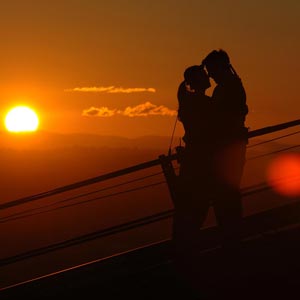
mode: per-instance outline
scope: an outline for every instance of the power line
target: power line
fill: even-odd
[[[277,140],[290,136],[300,133],[300,131],[297,131],[286,135],[284,135],[271,139],[260,142],[255,144],[249,145],[248,144],[247,148],[250,148],[260,145],[271,142]]]
[[[89,195],[97,193],[114,188],[122,186],[128,184],[143,180],[144,179],[156,176],[162,174],[163,174],[162,170],[161,172],[159,172],[148,175],[131,180],[121,183],[117,184],[104,188],[94,191],[80,194],[76,196],[71,197],[64,200],[65,201],[73,200],[79,198]]]
[[[9,204],[0,205],[0,209],[9,207],[49,196],[67,191],[71,189],[77,188],[86,185],[94,183],[114,177],[123,175],[128,173],[123,173],[124,170],[119,170],[121,171],[114,172],[90,179],[77,183],[72,184],[67,186],[55,189],[47,192],[35,195],[14,201]],[[38,213],[38,214],[77,205],[88,202],[94,201],[100,199],[134,191],[139,190],[164,183],[166,181],[162,181],[144,186],[107,195],[98,197],[75,203],[59,207],[51,210],[45,211]],[[170,215],[166,216],[161,216],[161,218],[157,218],[155,221],[149,220],[143,224],[131,224],[125,229],[117,229],[117,225],[114,231],[106,234],[111,234],[124,231],[132,228],[141,226],[150,222],[154,222],[160,219],[170,218]],[[248,189],[242,196],[247,196],[270,189],[270,187],[266,185],[260,184],[262,186],[257,189],[252,191],[250,187],[246,188]],[[252,159],[277,153],[291,149],[299,147],[300,145],[290,147],[286,148],[276,151],[250,158]],[[60,244],[61,249],[72,245],[72,242],[78,243],[78,237],[71,240],[73,241],[67,240],[64,244]],[[141,169],[159,164],[159,160],[155,160],[150,162],[144,163]],[[56,245],[50,245],[48,248],[49,251],[57,250]],[[253,132],[252,137],[258,134],[265,131],[259,130]],[[85,240],[81,240],[80,243],[97,238],[94,236],[93,238]],[[35,255],[28,256],[25,258],[29,258],[41,254],[36,252]],[[97,192],[97,191],[85,193],[85,195],[90,195]],[[137,167],[135,170],[131,167],[126,169],[131,171],[137,171]],[[73,197],[73,199],[82,197],[84,194]],[[24,218],[31,215],[24,215],[18,218]],[[274,140],[273,138],[272,140],[267,141],[256,144],[256,145]],[[13,219],[12,218],[5,221],[1,222],[2,223]],[[282,136],[275,139],[281,138],[286,136]],[[101,190],[108,189],[109,188],[105,188]],[[92,237],[93,233],[89,236]],[[142,165],[138,165],[139,168]],[[63,200],[67,202],[67,199]],[[3,261],[1,259],[1,264]],[[293,134],[289,134],[288,136]],[[35,215],[37,214],[30,214]]]
[[[136,165],[109,173],[91,178],[78,182],[57,188],[44,192],[27,197],[4,203],[0,204],[0,210],[5,209],[47,197],[51,196],[68,191],[99,182],[134,172],[140,170],[151,167],[159,165],[161,163],[160,159],[154,159],[156,160],[149,161]],[[248,132],[248,138],[251,138],[281,130],[298,125],[300,125],[300,119],[296,120],[262,128]],[[173,154],[168,157],[170,160],[174,160],[178,159],[177,154]]]
[[[90,195],[102,191],[133,182],[161,174],[163,173],[161,172],[156,173],[139,178],[112,186],[95,191],[86,193],[72,197],[49,204],[42,207],[27,210],[17,213],[10,215],[0,219],[0,223],[3,223],[21,218],[33,216],[39,214],[56,210],[88,202],[121,194],[141,189],[146,188],[153,185],[144,186],[137,188],[128,190],[107,195],[90,199],[72,204],[61,206],[52,210],[47,210],[39,213],[27,214],[23,215],[24,213],[37,210],[44,208],[50,207],[57,204],[66,202],[75,199],[88,195]],[[285,151],[296,148],[300,147],[300,145],[293,146],[282,149],[264,154],[248,158],[247,160],[251,160],[267,156]],[[165,181],[158,183],[159,185]],[[157,183],[153,184],[157,186]]]
[[[275,151],[264,154],[259,155],[248,158],[247,160],[251,160],[267,156],[282,152],[292,149],[300,147],[300,144],[297,144],[299,145],[295,145],[290,147],[285,148]]]
[[[134,172],[148,168],[156,166],[160,164],[160,160],[158,159],[153,160],[142,163],[129,167],[112,172],[108,173],[81,181],[75,183],[60,187],[44,192],[27,197],[22,198],[12,201],[0,204],[0,210],[9,208],[15,206],[30,202],[58,194],[85,186],[93,184],[110,179],[125,175]]]
[[[2,266],[16,262],[22,260],[27,259],[65,248],[76,245],[91,241],[96,239],[115,234],[139,227],[170,218],[173,216],[174,210],[170,208],[170,210],[165,211],[152,215],[131,221],[118,225],[113,226],[102,230],[90,233],[63,241],[58,243],[52,244],[48,246],[36,249],[23,253],[13,256],[2,259],[0,259],[0,266]],[[266,187],[244,193],[242,194],[244,197],[270,189],[270,187]],[[262,185],[263,183],[259,184]]]
[[[248,132],[248,138],[251,138],[266,134],[267,134],[282,130],[295,126],[300,125],[300,119],[299,119],[271,126],[269,126]]]
[[[40,212],[29,214],[24,214],[31,211],[49,207],[59,203],[64,202],[64,200],[41,207],[35,209],[29,210],[24,211],[4,217],[0,219],[0,223],[3,223],[29,217],[49,212],[73,206],[92,201],[97,200],[104,198],[110,197],[121,194],[126,193],[133,191],[140,190],[153,186],[159,185],[160,184],[165,183],[165,181],[161,181],[153,184],[151,184],[136,188],[115,193],[98,197],[75,203],[67,205],[57,207],[57,208],[46,210]],[[245,195],[255,189],[260,190],[261,188],[265,188],[266,184],[267,183],[264,182],[250,186],[244,187],[241,192]]]
[[[169,218],[173,215],[173,210],[168,210],[156,214],[141,218],[118,225],[113,226],[102,230],[90,233],[63,241],[58,243],[52,244],[48,246],[36,249],[20,254],[11,257],[0,259],[0,266],[2,266],[16,262],[22,260],[27,259],[51,252],[57,250],[80,244],[94,240],[100,238],[118,233],[146,225],[162,220]]]
[[[247,192],[255,189],[259,190],[261,188],[266,186],[267,184],[266,182],[263,182],[249,186],[247,186],[241,189],[243,194],[247,193]]]
[[[123,194],[130,192],[139,190],[159,185],[167,182],[165,181],[159,181],[161,182],[152,183],[154,184],[144,185],[144,186],[131,189],[102,196],[97,197],[95,198],[89,199],[82,201],[66,205],[60,206],[56,208],[51,209],[40,212],[29,214],[21,215],[14,217],[5,217],[0,219],[0,223],[6,223],[6,222],[24,218],[41,214],[54,211],[65,208],[74,206],[85,203],[90,202],[97,200]]]
[[[24,210],[20,212],[5,216],[6,217],[0,218],[0,222],[1,224],[1,220],[17,216],[18,215],[23,215],[23,214],[39,210],[43,208],[45,208],[57,205],[57,204],[66,202],[86,196],[97,193],[107,190],[122,186],[127,184],[136,182],[148,178],[162,174],[164,172],[160,172],[141,177],[131,180],[121,183],[117,184],[107,187],[94,191],[80,194],[76,196],[70,197],[63,200],[58,200],[60,201],[53,202],[47,205],[44,205],[40,207]]]

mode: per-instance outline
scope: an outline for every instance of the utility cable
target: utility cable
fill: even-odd
[[[88,202],[117,195],[133,191],[140,190],[146,188],[164,183],[165,183],[165,181],[161,181],[163,182],[160,182],[144,186],[112,194],[106,195],[100,197],[94,198],[79,202],[63,206],[60,206],[56,208],[42,211],[40,212],[29,214],[30,210],[21,212],[21,213],[14,214],[4,217],[0,219],[0,223],[6,223],[6,222],[37,215],[44,213],[50,212],[61,209],[62,208],[66,208],[71,206],[80,204]],[[266,185],[266,183],[265,182],[254,185],[242,188],[242,194],[243,192],[246,196],[248,194],[247,193],[252,191],[256,189],[259,190],[262,188],[264,189]],[[51,204],[38,208],[34,209],[36,210],[49,207],[54,205],[55,204]]]
[[[173,129],[172,136],[171,134],[171,139],[168,151],[168,155],[170,156],[171,154],[171,150],[174,137],[176,127],[178,119],[178,114],[176,117],[175,123]]]
[[[2,259],[0,259],[0,266],[6,265],[41,255],[54,251],[62,249],[87,242],[107,236],[130,230],[136,228],[173,217],[174,210],[173,209],[165,211],[159,213],[131,221],[95,232],[89,233],[85,235],[77,237],[72,238],[64,241],[40,248],[36,249],[23,253],[13,256]],[[266,189],[262,189],[250,191],[246,193],[243,193],[243,196],[247,196],[264,191]]]
[[[141,190],[147,188],[156,186],[167,182],[165,181],[159,181],[161,182],[152,183],[154,184],[144,185],[144,186],[131,189],[102,196],[97,197],[74,203],[61,206],[51,209],[40,212],[12,217],[5,217],[0,219],[0,223],[6,223],[6,222],[24,218],[41,214],[58,210],[69,207],[76,206],[80,204],[86,203],[106,198],[123,194],[134,191]]]
[[[284,135],[271,139],[256,143],[257,144],[252,144],[247,146],[247,148],[250,148],[260,145],[271,142],[277,140],[290,136],[300,133],[300,131],[297,131],[286,135]]]
[[[5,219],[13,217],[38,210],[49,207],[54,206],[58,204],[66,202],[87,196],[93,194],[97,193],[124,185],[142,180],[148,178],[162,174],[163,173],[162,171],[160,172],[145,176],[132,180],[117,184],[107,187],[94,191],[80,194],[80,195],[75,196],[71,197],[61,200],[39,207],[29,209],[16,213],[0,218],[0,224],[3,219]]]
[[[289,147],[285,148],[275,151],[264,154],[259,155],[248,158],[247,160],[251,160],[267,156],[275,154],[286,151],[292,149],[300,147],[300,144],[297,145],[296,145]]]

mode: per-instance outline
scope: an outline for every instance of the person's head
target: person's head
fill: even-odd
[[[216,83],[217,83],[221,82],[224,77],[229,74],[233,74],[233,69],[231,65],[230,64],[230,60],[228,55],[224,50],[220,49],[221,50],[214,50],[208,54],[204,60],[203,59],[202,64],[205,66],[208,73],[209,77],[213,78]]]
[[[189,85],[191,89],[196,91],[197,92],[203,92],[212,85],[210,85],[209,77],[203,66],[195,65],[187,68],[184,72],[184,78],[186,85]]]

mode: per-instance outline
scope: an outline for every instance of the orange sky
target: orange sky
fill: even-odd
[[[174,112],[177,108],[176,92],[184,70],[187,66],[200,63],[206,54],[213,49],[224,48],[229,54],[233,65],[244,82],[248,97],[249,112],[247,124],[252,129],[300,118],[299,87],[300,63],[298,57],[300,50],[300,2],[292,0],[283,1],[198,1],[148,1],[144,0],[120,1],[77,0],[37,1],[10,0],[1,2],[0,27],[2,42],[0,50],[1,63],[0,82],[0,113],[2,119],[9,108],[19,103],[31,105],[40,113],[42,130],[61,133],[81,132],[132,137],[147,135],[171,135],[175,119]],[[83,111],[90,112],[92,107],[93,112],[104,112],[110,116],[84,116]],[[4,130],[3,122],[0,129]]]
[[[251,130],[300,118],[300,59],[300,0],[186,0],[182,1],[166,0],[1,0],[0,13],[0,34],[1,38],[0,57],[0,141],[1,185],[0,202],[4,203],[130,166],[154,159],[167,151],[174,124],[177,107],[177,89],[186,67],[199,63],[213,49],[223,48],[230,55],[232,64],[242,79],[247,93],[249,112],[246,124]],[[6,245],[0,249],[0,258],[83,234],[93,232],[113,222],[118,223],[138,214],[150,214],[154,209],[163,210],[172,203],[165,195],[167,191],[165,186],[162,194],[162,189],[147,191],[143,197],[133,194],[117,197],[117,202],[105,201],[51,214],[43,214],[2,225],[1,233]],[[17,104],[29,105],[39,113],[41,133],[34,135],[1,134],[5,129],[3,121],[8,110]],[[0,277],[14,283],[23,277],[35,276],[36,266],[47,271],[63,267],[62,263],[80,256],[81,260],[90,260],[93,253],[99,258],[98,248],[83,246],[88,255],[70,255],[63,259],[56,252],[50,257],[39,258],[35,267],[24,269],[23,263],[2,268]],[[257,184],[263,181],[269,160],[263,158],[246,163],[243,185]],[[247,198],[244,211],[251,212],[286,203],[291,199],[283,199],[272,194],[257,198]],[[249,158],[283,148],[281,141],[249,150]],[[131,140],[114,137],[99,138],[91,134],[112,135],[126,137],[137,137],[147,135],[162,135],[161,139],[149,137]],[[133,236],[132,240],[140,242],[146,238]],[[182,134],[182,127],[179,122],[176,135]],[[130,245],[127,238],[125,243],[115,242],[119,246]],[[151,231],[151,239],[153,234],[164,232],[160,229]],[[4,209],[3,216],[9,215]]]

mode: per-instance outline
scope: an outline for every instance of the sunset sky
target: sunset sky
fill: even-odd
[[[2,121],[9,109],[18,104],[25,104],[34,108],[40,116],[40,130],[61,133],[91,133],[132,137],[147,135],[171,135],[174,123],[177,106],[176,94],[184,69],[190,65],[197,64],[212,50],[222,48],[230,55],[232,64],[242,79],[247,92],[250,111],[246,124],[253,129],[300,118],[299,86],[300,58],[300,2],[295,0],[239,1],[201,1],[197,0],[179,1],[114,0],[110,1],[90,0],[63,0],[43,1],[3,0],[1,4],[0,17],[0,29],[2,40],[0,51],[1,66],[0,79],[0,112]],[[1,121],[1,131],[6,129]]]
[[[300,119],[300,0],[294,0],[104,0],[0,0],[0,149],[1,181],[0,204],[37,194],[155,159],[167,152],[177,113],[177,90],[186,68],[200,63],[210,51],[221,48],[228,52],[233,66],[241,78],[246,89],[249,111],[245,125],[253,130],[263,127]],[[134,188],[163,180],[160,165],[152,168],[126,175],[91,186],[31,202],[0,211],[0,238],[5,246],[0,249],[0,259],[59,242],[124,222],[169,209],[173,205],[166,185],[151,185],[147,191]],[[0,268],[0,286],[16,283],[104,256],[168,237],[171,227],[169,222],[143,231],[130,231],[130,240],[125,234],[120,243],[119,236],[113,242],[105,239],[99,244],[86,244],[82,247],[40,257]],[[287,146],[299,144],[299,135],[291,135],[288,140],[276,140],[281,133],[277,132],[270,136],[275,138],[270,144],[258,143],[248,151],[242,187],[264,183],[269,177],[276,182],[286,174],[292,179],[300,174],[298,154],[296,159],[284,158],[293,167],[286,171],[286,164],[279,160],[272,164],[273,154]],[[13,108],[21,105],[31,107],[39,117],[38,133],[20,134],[8,132],[5,123],[8,112]],[[291,202],[295,198],[282,197],[283,191],[272,191],[246,198],[244,211],[250,213]],[[82,193],[89,199],[90,192],[98,189],[99,196],[132,189],[131,193],[118,193],[114,196],[68,208],[65,202]],[[183,136],[183,125],[179,122],[174,137]],[[48,205],[63,205],[63,209],[45,210]],[[215,83],[211,80],[212,86],[206,93],[211,96]],[[39,209],[37,214],[25,214],[32,209]],[[254,143],[271,137],[253,138]],[[104,187],[116,184],[113,192]],[[298,185],[293,191],[299,199]],[[10,219],[14,214],[22,216]]]

